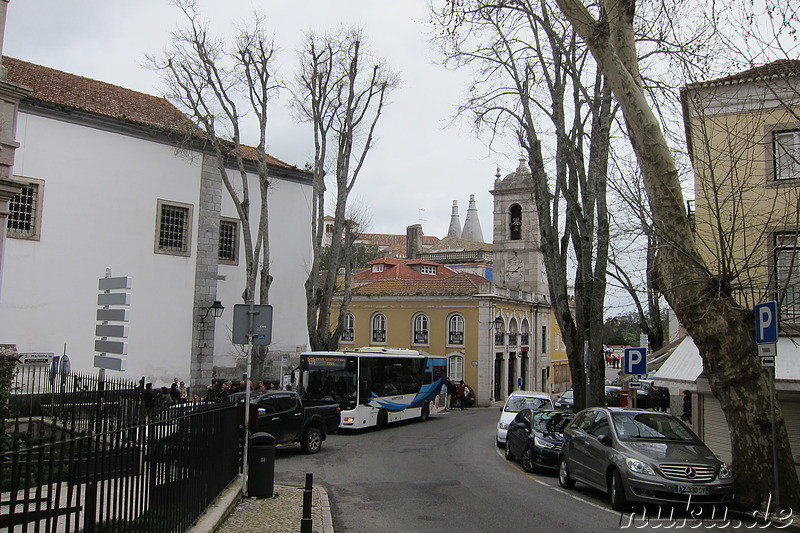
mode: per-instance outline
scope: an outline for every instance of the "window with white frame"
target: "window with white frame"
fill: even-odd
[[[372,321],[372,343],[386,343],[386,317],[382,313],[378,313],[373,316]]]
[[[22,190],[9,201],[9,213],[7,221],[7,237],[32,240],[39,240],[41,233],[41,216],[44,184],[42,180],[14,176],[14,180],[24,183]]]
[[[191,237],[192,215],[193,210],[192,205],[158,199],[157,209],[158,214],[155,253],[185,256],[189,256],[191,248]]]
[[[800,178],[800,130],[794,130],[792,131],[777,131],[773,133],[773,143],[775,158],[775,177],[779,180]]]
[[[460,346],[464,345],[464,318],[458,314],[453,314],[448,320],[448,345],[453,345]]]
[[[784,232],[775,234],[775,256],[777,291],[777,299],[780,305],[779,315],[782,321],[800,322],[800,232]]]
[[[238,220],[232,219],[224,218],[220,220],[219,239],[218,258],[221,263],[230,264],[234,265],[238,264]]]
[[[384,271],[384,265],[379,263],[380,264],[373,264],[372,267],[372,272],[379,273]]]
[[[355,322],[353,313],[346,313],[344,319],[344,327],[341,338],[341,342],[354,342],[354,328]]]
[[[420,268],[420,273],[430,275],[436,275],[437,271],[437,270],[436,266],[428,265],[421,265]]]
[[[414,344],[428,344],[429,340],[429,318],[424,314],[420,314],[415,315],[413,322],[413,334]]]
[[[528,346],[530,341],[529,338],[529,327],[527,318],[522,320],[520,331],[520,345],[524,346]]]
[[[448,357],[448,376],[450,380],[456,382],[460,381],[464,379],[464,357],[460,355],[453,355]]]

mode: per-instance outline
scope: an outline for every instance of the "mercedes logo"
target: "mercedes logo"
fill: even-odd
[[[696,470],[692,467],[686,467],[685,470],[685,476],[688,478],[695,478],[697,474]]]

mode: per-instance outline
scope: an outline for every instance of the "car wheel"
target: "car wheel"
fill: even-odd
[[[609,480],[609,492],[612,509],[616,511],[622,511],[626,502],[625,494],[623,482],[621,474],[617,470],[613,470]]]
[[[575,486],[575,482],[570,476],[566,459],[566,457],[562,455],[559,461],[559,485],[563,488],[570,489]]]
[[[376,428],[379,430],[383,430],[388,424],[388,413],[385,409],[381,409],[377,415]]]
[[[511,451],[508,441],[506,443],[504,455],[505,455],[506,460],[512,461],[516,458],[515,457]]]
[[[526,447],[522,454],[521,459],[523,469],[527,472],[533,472],[535,469],[534,457],[534,453],[531,447]]]
[[[310,427],[306,432],[301,441],[301,447],[304,453],[309,454],[315,454],[320,450],[322,443],[322,433],[318,428]]]
[[[430,414],[429,409],[429,405],[427,402],[422,406],[421,411],[420,421],[424,421],[428,420]]]

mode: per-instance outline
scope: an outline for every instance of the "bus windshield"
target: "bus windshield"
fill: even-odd
[[[315,400],[339,403],[343,407],[356,404],[357,384],[358,377],[357,370],[357,362],[355,357],[341,356],[310,356],[306,358],[303,370],[304,374],[305,391],[303,395],[307,400]]]

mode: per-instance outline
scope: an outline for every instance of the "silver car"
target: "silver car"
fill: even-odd
[[[729,503],[733,501],[733,480],[730,466],[721,462],[683,422],[670,414],[637,409],[596,407],[582,410],[564,430],[564,441],[559,459],[559,484],[565,488],[572,488],[577,480],[608,493],[614,510],[622,510],[627,502],[666,503],[690,501],[699,504]]]

